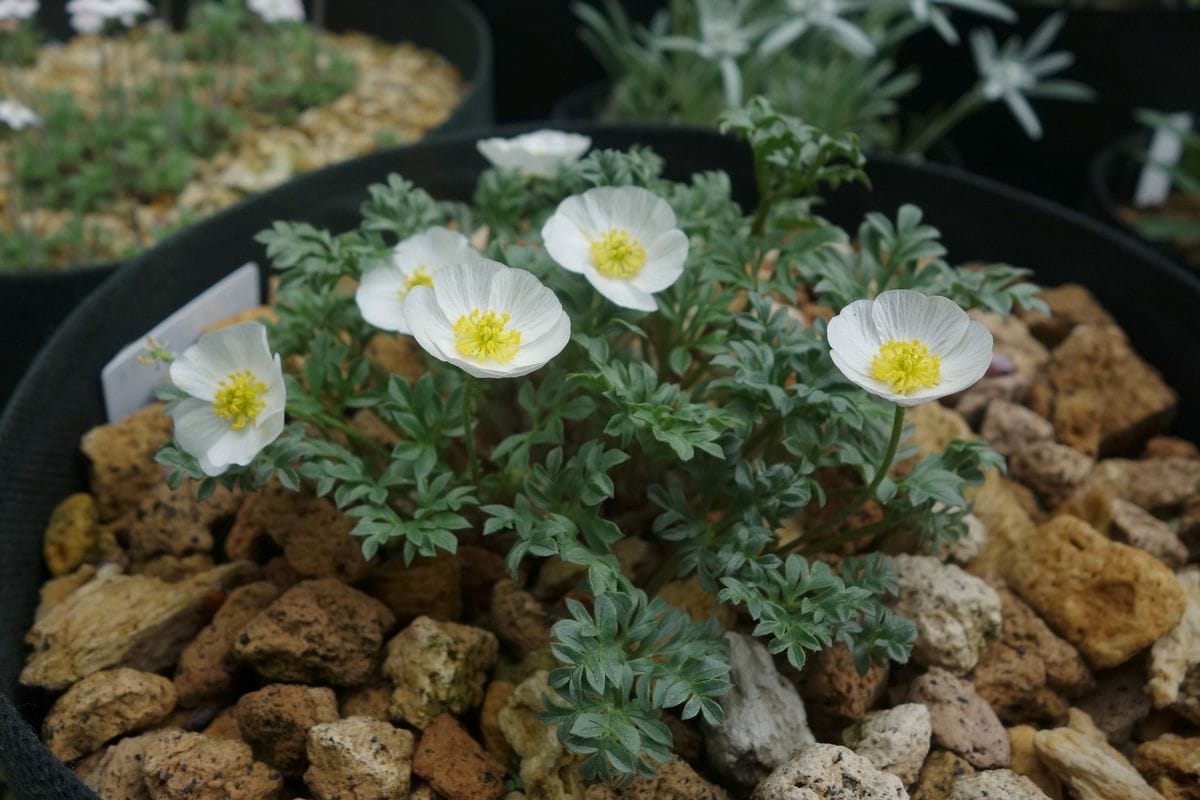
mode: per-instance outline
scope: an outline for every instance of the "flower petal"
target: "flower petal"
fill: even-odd
[[[548,255],[563,268],[576,273],[584,273],[591,263],[590,238],[595,234],[591,219],[580,196],[570,196],[563,201],[543,227],[541,234]]]
[[[612,279],[602,275],[590,266],[585,274],[588,280],[599,293],[611,302],[624,308],[645,311],[653,311],[657,310],[657,303],[653,295],[636,287],[633,282],[619,279]]]
[[[647,261],[640,272],[631,281],[637,289],[650,293],[661,291],[673,285],[683,273],[689,250],[689,242],[687,236],[681,230],[673,229],[659,235],[645,244],[647,255]]]
[[[175,408],[173,415],[175,440],[182,449],[197,459],[206,475],[215,476],[223,473],[228,465],[217,466],[208,459],[208,451],[229,429],[228,423],[215,415],[209,402],[193,398],[188,398],[181,401]]]
[[[954,347],[965,333],[970,318],[957,304],[947,298],[938,296],[928,296],[912,290],[893,290],[881,293],[874,301],[872,315],[880,341],[918,339],[935,354],[941,356]]]
[[[433,288],[418,285],[405,298],[404,304],[405,314],[411,329],[411,334],[422,348],[435,358],[444,361],[449,361],[454,350],[454,342],[452,324],[446,317],[438,303]]]
[[[364,274],[356,291],[355,300],[363,319],[373,326],[384,330],[408,333],[409,331],[404,312],[404,304],[402,296],[405,292],[408,278],[402,270],[392,263],[372,269]]]
[[[522,343],[535,340],[543,336],[557,324],[558,319],[563,313],[561,304],[556,296],[533,275],[525,270],[510,268],[496,275],[492,281],[485,307],[500,313],[510,313],[511,325],[522,333]]]
[[[937,388],[945,395],[953,394],[964,390],[975,384],[983,377],[991,363],[993,352],[993,338],[990,332],[977,321],[971,320],[959,341],[951,350],[942,356],[941,369],[941,384]]]
[[[864,375],[869,375],[872,360],[878,352],[881,343],[879,334],[876,330],[872,312],[873,300],[858,300],[845,307],[828,323],[826,337],[832,353],[836,355],[855,372]],[[848,373],[847,377],[859,384],[861,382]]]
[[[506,365],[509,376],[515,377],[527,374],[540,368],[560,353],[570,340],[571,324],[568,315],[561,312],[550,328],[540,337],[527,343],[523,342],[521,347],[514,359]]]
[[[440,270],[433,276],[434,288],[434,296],[445,317],[451,324],[460,317],[478,309],[485,307],[490,293],[490,285],[496,275],[508,269],[504,264],[484,259],[477,262],[449,266]]]
[[[198,342],[185,350],[172,364],[170,371],[172,381],[190,395],[211,402],[217,388],[217,384],[232,372],[248,369],[261,378],[271,374],[274,366],[264,325],[256,322],[244,322],[202,336]]]

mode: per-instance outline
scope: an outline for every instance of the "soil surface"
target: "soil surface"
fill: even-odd
[[[723,701],[728,721],[717,729],[667,715],[678,755],[651,778],[621,786],[584,786],[575,757],[538,721],[553,666],[548,632],[584,579],[582,569],[551,560],[513,578],[504,569],[502,542],[468,532],[455,554],[404,562],[398,555],[364,561],[348,520],[328,501],[274,487],[197,503],[193,486],[164,491],[152,452],[170,433],[157,406],[84,437],[94,479],[90,491],[65,498],[46,531],[49,580],[32,630],[24,683],[61,693],[42,725],[47,745],[105,799],[242,798],[536,800],[632,798],[802,800],[1200,800],[1200,449],[1167,433],[1179,401],[1085,288],[1068,286],[1045,290],[1052,314],[977,315],[995,336],[995,369],[960,396],[913,409],[910,443],[928,453],[956,438],[984,436],[1009,460],[1009,474],[992,473],[975,493],[969,536],[939,553],[911,554],[902,537],[886,542],[899,578],[895,611],[915,622],[919,636],[910,664],[857,672],[844,646],[819,654],[799,674],[750,635],[750,620],[718,605],[695,579],[669,584],[662,594],[697,618],[716,616],[727,631],[734,689]],[[647,538],[631,535],[614,547],[629,575],[646,577],[667,554]],[[390,335],[373,356],[400,374],[412,373],[412,344]],[[384,444],[394,443],[386,426],[360,411],[351,424]]]

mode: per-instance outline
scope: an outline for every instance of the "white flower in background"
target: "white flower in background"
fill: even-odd
[[[987,371],[992,359],[992,335],[950,299],[907,290],[884,291],[875,300],[858,300],[846,307],[828,323],[827,338],[834,363],[846,377],[870,393],[902,406],[914,406],[962,391],[977,382]]]
[[[485,260],[471,245],[467,237],[456,231],[441,227],[435,227],[405,239],[396,245],[388,261],[367,271],[363,276],[356,293],[356,301],[363,318],[372,325],[383,330],[410,333],[404,310],[404,300],[415,286],[432,286],[434,276],[440,269],[457,264],[471,263]]]
[[[415,286],[405,298],[405,316],[418,343],[433,357],[456,366],[476,378],[502,378],[523,376],[538,369],[563,350],[570,337],[570,321],[554,293],[529,272],[507,267],[495,261],[480,261],[446,267],[434,274],[431,286]]]
[[[1040,139],[1042,131],[1041,124],[1027,98],[1034,97],[1078,101],[1090,100],[1093,94],[1089,88],[1077,82],[1065,80],[1044,80],[1049,76],[1070,66],[1073,62],[1073,54],[1063,51],[1045,53],[1063,24],[1066,16],[1060,13],[1047,18],[1024,45],[1019,37],[1008,39],[1002,47],[998,47],[993,32],[985,29],[972,30],[970,38],[975,63],[979,73],[979,91],[987,101],[1003,100],[1030,138]]]
[[[1017,17],[1016,12],[999,0],[908,0],[910,12],[916,21],[931,25],[945,41],[951,44],[957,44],[959,40],[958,35],[945,11],[940,6],[964,10],[1010,23],[1016,22]]]
[[[38,0],[0,0],[0,24],[7,23],[12,23],[29,19],[35,15],[39,7]]]
[[[869,6],[868,0],[785,0],[790,17],[764,38],[759,47],[761,53],[768,56],[785,48],[809,31],[821,31],[853,55],[865,58],[873,55],[876,49],[874,42],[861,28],[843,17],[847,14]]]
[[[689,245],[687,237],[678,227],[675,213],[666,202],[649,190],[638,187],[599,187],[565,199],[541,230],[547,253],[562,267],[585,276],[597,291],[616,305],[636,310],[653,311],[657,307],[653,294],[672,286],[683,272]]]
[[[305,9],[301,0],[248,0],[247,7],[256,14],[265,22],[269,24],[296,22],[303,22],[306,18]]]
[[[70,0],[66,6],[72,28],[79,33],[93,34],[100,32],[108,21],[118,21],[127,28],[135,26],[138,16],[152,15],[155,11],[147,0]]]
[[[773,20],[763,19],[750,23],[743,21],[750,8],[751,0],[695,0],[698,18],[699,38],[694,39],[682,36],[663,36],[655,39],[653,43],[662,49],[691,52],[717,65],[722,78],[727,109],[741,106],[742,94],[742,77],[738,60],[750,50],[755,40],[771,26]]]
[[[542,177],[553,177],[562,166],[576,163],[591,146],[591,140],[588,136],[553,130],[544,129],[506,139],[497,137],[484,139],[477,142],[477,149],[494,167],[515,170],[526,175]]]
[[[284,427],[286,395],[279,354],[271,355],[266,329],[261,323],[245,322],[205,335],[171,364],[170,373],[172,382],[191,396],[181,401],[173,412],[176,442],[187,452],[196,458],[205,474],[213,476],[222,474],[232,465],[247,465],[265,447],[276,439]]]
[[[42,121],[39,115],[34,111],[20,102],[12,100],[0,100],[0,123],[12,130],[19,131],[32,127],[39,127]]]

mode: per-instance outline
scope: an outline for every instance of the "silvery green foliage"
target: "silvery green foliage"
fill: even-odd
[[[823,323],[801,324],[789,304],[806,285],[816,301],[836,309],[867,292],[910,285],[945,294],[963,305],[1003,309],[1030,301],[1032,290],[1011,267],[958,270],[945,263],[938,237],[914,209],[864,222],[861,251],[849,248],[850,234],[812,214],[813,199],[830,184],[862,178],[863,158],[853,137],[827,135],[756,100],[725,124],[751,144],[762,185],[763,207],[748,216],[732,199],[729,176],[715,171],[675,182],[661,177],[663,159],[647,150],[598,151],[548,179],[484,172],[472,204],[442,203],[398,176],[372,189],[359,229],[337,236],[302,224],[280,223],[260,237],[282,278],[270,343],[296,366],[288,381],[289,428],[250,465],[221,475],[220,482],[254,488],[272,479],[328,497],[354,519],[367,556],[390,550],[410,558],[455,550],[460,532],[473,529],[509,542],[507,565],[513,573],[555,556],[584,569],[586,587],[573,595],[553,632],[554,669],[545,717],[592,778],[649,773],[670,754],[666,711],[720,725],[729,682],[726,646],[714,622],[697,623],[655,595],[667,581],[694,576],[722,602],[744,608],[768,649],[801,668],[809,655],[838,642],[848,646],[861,670],[873,662],[906,660],[915,630],[884,604],[896,588],[890,564],[872,547],[896,535],[930,549],[961,534],[969,504],[962,493],[1002,460],[978,441],[958,442],[878,484],[876,521],[858,526],[818,522],[832,473],[860,488],[870,482],[889,444],[892,412],[844,378],[830,359]],[[557,294],[572,321],[574,341],[548,365],[527,378],[480,383],[473,405],[461,371],[436,360],[412,384],[371,364],[364,349],[374,332],[357,316],[353,295],[337,288],[385,256],[391,242],[431,224],[450,222],[467,231],[490,227],[485,256],[534,273]],[[598,185],[638,185],[669,202],[692,245],[684,275],[658,297],[656,313],[631,312],[604,303],[583,278],[553,265],[534,233],[564,197]],[[625,536],[656,540],[666,555],[654,578],[639,584],[622,570],[611,548]],[[399,438],[387,448],[346,422],[349,413],[367,408]],[[194,460],[172,445],[159,454],[176,480],[200,476]],[[839,551],[850,543],[860,552],[832,567],[808,556]],[[476,440],[481,467],[474,481],[465,467],[466,436]],[[779,533],[796,519],[807,519],[793,539]]]
[[[1041,135],[1028,98],[1079,100],[1089,96],[1076,84],[1046,78],[1071,63],[1065,53],[1044,53],[1058,26],[1050,22],[1024,46],[1017,40],[998,48],[990,31],[973,31],[971,41],[981,69],[981,81],[957,101],[902,115],[899,104],[920,82],[918,72],[897,63],[900,47],[926,28],[933,28],[949,48],[961,43],[955,20],[980,18],[1007,24],[1016,21],[1015,12],[1002,0],[673,0],[645,27],[632,23],[616,0],[577,0],[573,7],[583,24],[579,35],[603,63],[613,82],[604,114],[622,119],[669,120],[711,124],[723,113],[738,109],[744,95],[760,95],[831,134],[856,133],[866,149],[921,155],[960,122],[988,102],[1002,101],[1009,105],[1030,137]]]

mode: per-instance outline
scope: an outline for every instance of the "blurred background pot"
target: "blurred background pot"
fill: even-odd
[[[327,26],[334,31],[361,30],[389,42],[408,41],[441,54],[455,66],[469,85],[459,105],[429,136],[485,125],[492,123],[493,45],[487,22],[477,8],[465,0],[338,0],[328,3]],[[6,344],[0,350],[0,408],[4,404],[37,351],[68,313],[112,272],[114,264],[80,266],[68,269],[13,272],[0,271],[0,340]],[[70,35],[63,3],[42,3],[41,24],[56,37],[64,38]],[[177,2],[176,9],[182,14],[186,4]]]

